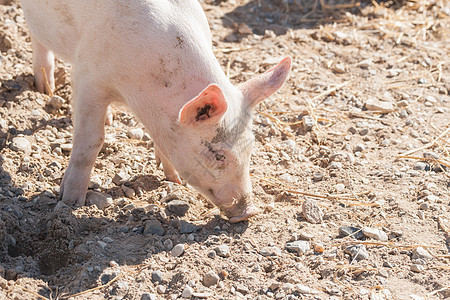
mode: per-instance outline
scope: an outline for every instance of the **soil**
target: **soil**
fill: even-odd
[[[91,189],[112,197],[101,210],[95,205],[72,209],[58,202],[59,185],[69,159],[72,138],[70,66],[58,59],[55,94],[65,100],[58,105],[49,103],[49,96],[34,91],[32,72],[32,50],[28,31],[19,1],[0,1],[0,299],[174,299],[178,298],[249,299],[441,299],[450,297],[450,183],[449,128],[450,112],[449,33],[450,3],[443,0],[385,1],[356,1],[207,0],[202,2],[212,30],[214,51],[224,70],[236,85],[263,72],[288,54],[294,59],[291,75],[281,90],[257,107],[253,127],[256,138],[251,164],[252,181],[256,202],[263,212],[247,221],[231,225],[215,208],[189,186],[167,182],[155,163],[152,141],[148,134],[134,136],[129,130],[144,127],[123,107],[113,107],[114,123],[106,128],[107,138],[93,170]]]

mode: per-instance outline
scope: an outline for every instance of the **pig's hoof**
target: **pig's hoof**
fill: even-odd
[[[180,184],[182,183],[180,177],[176,174],[172,175],[166,175],[166,179],[169,181]]]
[[[241,215],[232,217],[229,220],[230,223],[235,223],[249,219],[249,218],[258,214],[262,211],[254,205],[252,204],[248,206]]]
[[[67,205],[69,206],[76,207],[84,206],[86,203],[85,193],[84,192],[83,196],[78,196],[70,195],[70,193],[68,193],[61,191],[61,192],[58,198]]]

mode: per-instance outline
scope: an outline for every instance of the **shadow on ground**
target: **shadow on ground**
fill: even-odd
[[[266,30],[271,30],[277,35],[284,35],[289,29],[310,28],[315,28],[321,25],[334,22],[338,23],[347,19],[347,14],[361,14],[366,7],[374,5],[372,1],[367,1],[343,0],[339,1],[313,0],[308,1],[292,0],[254,0],[247,3],[226,14],[222,20],[225,27],[233,28],[238,33],[242,28],[243,22],[254,34],[263,35]],[[399,8],[408,1],[379,1],[379,11],[385,7]],[[374,17],[368,14],[368,18]]]

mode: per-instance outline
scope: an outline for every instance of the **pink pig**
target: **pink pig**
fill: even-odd
[[[213,54],[209,27],[204,13],[197,0],[73,0],[22,0],[23,9],[32,37],[35,84],[40,93],[46,91],[45,82],[39,69],[44,68],[49,78],[50,89],[54,89],[54,60],[53,51],[69,62],[73,63],[73,98],[74,124],[73,148],[69,164],[61,185],[62,201],[80,206],[84,204],[91,171],[104,141],[104,126],[109,104],[113,102],[126,103],[145,126],[154,141],[156,155],[162,163],[165,175],[171,181],[180,182],[180,176],[221,209],[231,222],[243,221],[260,212],[252,202],[249,163],[254,137],[251,130],[252,118],[251,111],[259,102],[273,94],[283,85],[290,71],[291,59],[287,57],[271,70],[236,87],[232,85]]]

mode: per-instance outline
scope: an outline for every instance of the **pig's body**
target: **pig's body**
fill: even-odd
[[[122,1],[117,0],[77,1],[51,0],[46,1],[22,0],[24,12],[32,34],[35,83],[38,90],[44,91],[46,86],[39,68],[44,68],[49,76],[50,87],[54,88],[53,69],[54,59],[51,50],[73,64],[74,112],[74,137],[72,155],[62,183],[63,201],[79,205],[84,204],[90,173],[104,139],[104,125],[107,107],[113,100],[127,103],[147,129],[155,142],[156,151],[162,162],[166,176],[173,181],[179,181],[178,173],[224,211],[234,221],[244,220],[257,212],[250,200],[251,187],[248,170],[249,158],[253,136],[250,129],[251,119],[247,109],[274,92],[283,84],[289,70],[290,60],[286,60],[272,71],[238,88],[233,86],[225,76],[212,51],[209,28],[204,14],[197,0],[163,1],[136,0]]]

